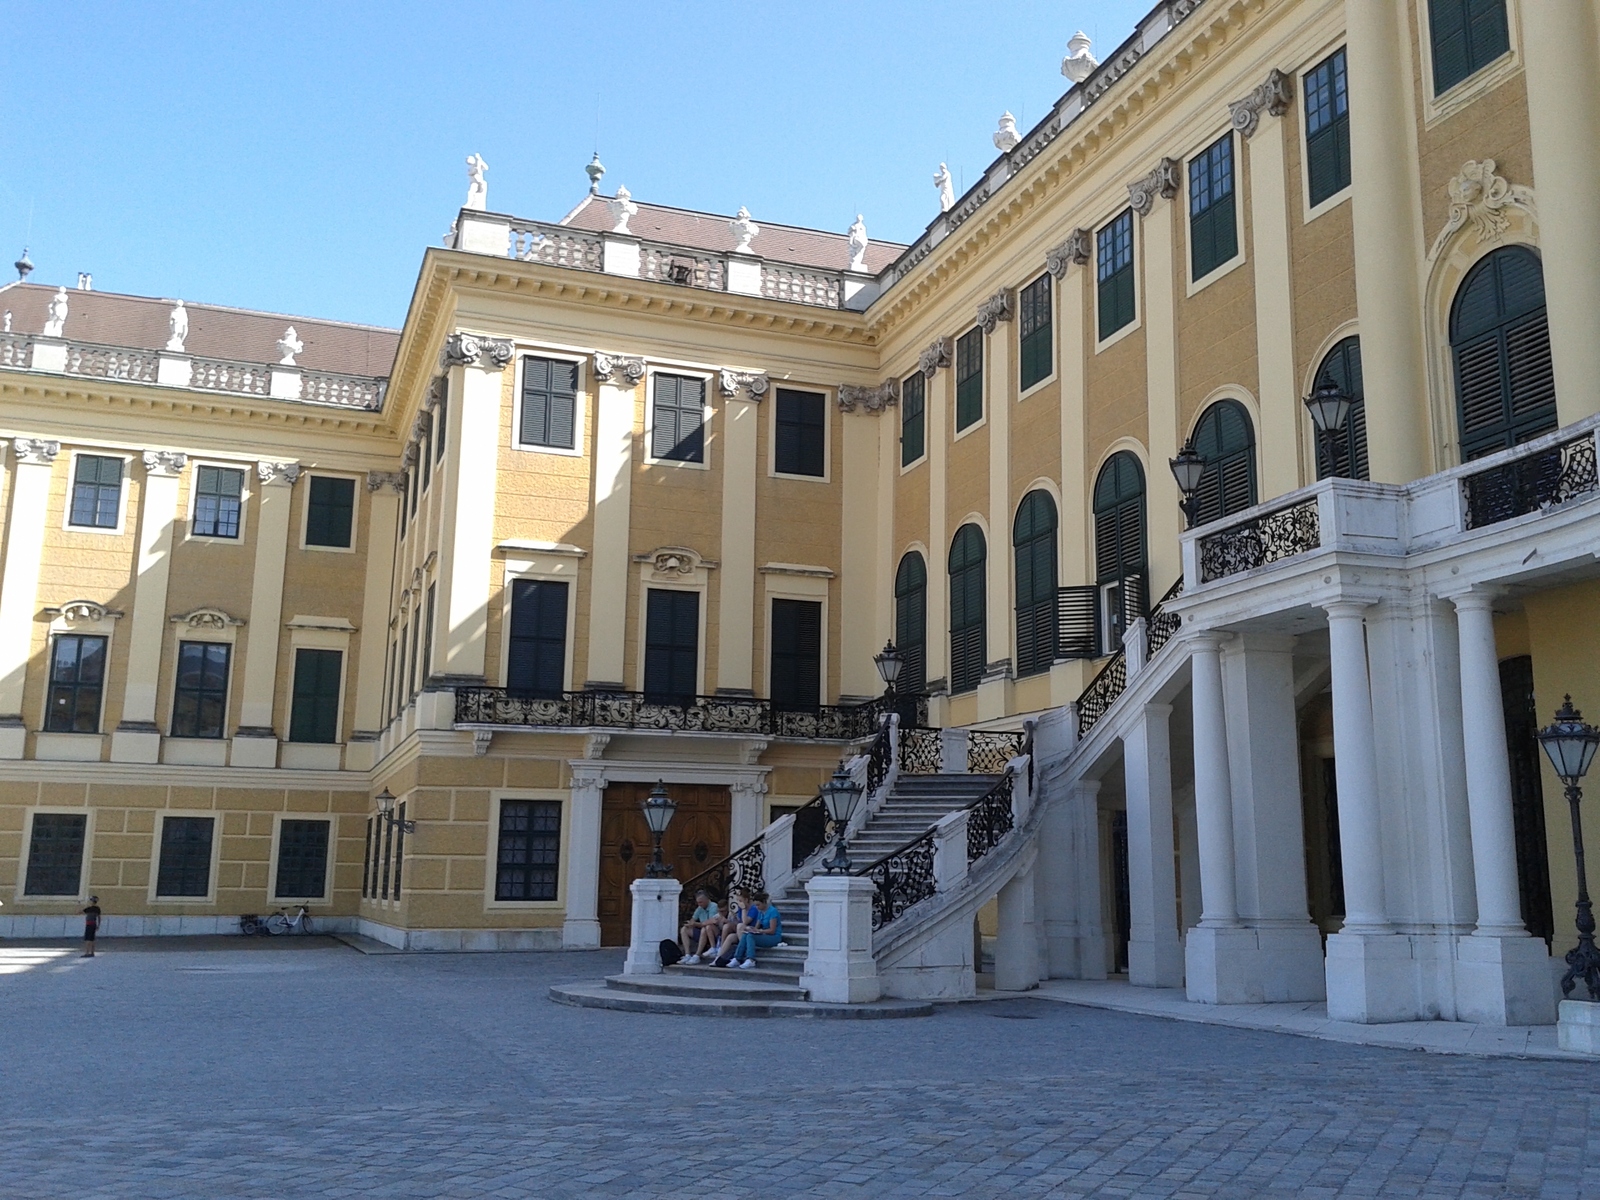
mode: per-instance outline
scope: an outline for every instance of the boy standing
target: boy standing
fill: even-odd
[[[98,904],[98,896],[90,895],[88,906],[82,910],[85,920],[84,939],[85,947],[82,957],[93,957],[95,953],[95,944],[98,927],[101,917],[101,910]]]

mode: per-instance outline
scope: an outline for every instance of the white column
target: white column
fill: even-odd
[[[755,573],[757,442],[761,409],[755,398],[747,394],[730,396],[723,392],[722,497],[718,621],[716,625],[718,644],[715,690],[718,694],[753,695],[753,649]]]
[[[294,484],[300,473],[299,463],[263,461],[256,464],[259,489],[250,611],[244,637],[242,699],[229,762],[237,766],[276,766],[277,737],[274,706],[282,615],[282,598]]]
[[[1016,875],[1001,888],[997,897],[998,931],[995,948],[994,986],[997,991],[1024,991],[1036,987],[1040,978],[1035,920],[1035,883],[1031,868]]]
[[[1371,479],[1405,484],[1427,473],[1429,458],[1425,433],[1428,389],[1424,366],[1419,260],[1424,249],[1418,225],[1416,123],[1396,117],[1414,110],[1410,48],[1414,41],[1408,6],[1348,0],[1345,6],[1348,54],[1354,262]]]
[[[165,632],[168,588],[179,485],[187,456],[177,452],[144,451],[145,476],[140,507],[136,572],[131,620],[127,671],[121,717],[112,737],[111,760],[152,763],[159,761],[160,737],[155,721],[161,654]]]
[[[439,583],[443,594],[439,598],[444,624],[435,632],[444,652],[435,654],[441,668],[434,673],[462,682],[483,680],[486,663],[487,614],[490,594],[503,367],[511,360],[511,343],[465,338],[454,334],[450,388],[453,410],[446,434],[449,482],[442,515]]]
[[[1551,2],[1539,0],[1520,6],[1534,174],[1559,421],[1563,426],[1600,411],[1600,395],[1594,384],[1600,377],[1600,274],[1593,267],[1600,259],[1600,158],[1594,151],[1600,143],[1600,44],[1593,5],[1573,0]]]
[[[368,511],[364,592],[356,678],[355,743],[372,740],[384,726],[383,691],[388,634],[388,621],[396,530],[404,477],[397,473],[369,472],[366,481]]]
[[[730,848],[736,850],[755,840],[759,836],[764,824],[764,797],[768,790],[764,775],[738,776],[731,782]]]
[[[663,940],[676,940],[679,930],[679,900],[682,889],[681,881],[671,878],[641,878],[633,880],[630,888],[632,897],[630,941],[622,972],[628,975],[661,974],[663,969],[660,956],[660,945]]]
[[[1137,986],[1181,987],[1184,975],[1183,952],[1178,938],[1173,833],[1171,759],[1169,731],[1170,704],[1148,704],[1122,739],[1127,821],[1130,907],[1129,982]]]
[[[628,584],[631,487],[635,425],[635,390],[645,370],[642,360],[624,360],[597,355],[595,376],[599,379],[594,443],[595,501],[593,513],[593,546],[590,564],[590,605],[586,686],[621,689],[625,683],[624,662]]]
[[[1197,823],[1200,857],[1202,905],[1201,927],[1226,928],[1238,925],[1233,849],[1231,785],[1220,656],[1221,634],[1203,634],[1192,642],[1192,688],[1194,759]]]
[[[1291,119],[1273,118],[1263,108],[1260,124],[1248,143],[1255,293],[1257,355],[1259,367],[1261,444],[1275,446],[1278,452],[1262,455],[1262,500],[1294,490],[1300,485],[1300,455],[1290,450],[1298,445],[1303,409],[1299,399],[1294,356],[1294,335],[1290,259],[1288,188],[1284,142],[1292,133]]]
[[[1179,494],[1168,464],[1179,448],[1177,342],[1176,321],[1174,223],[1177,207],[1174,202],[1156,197],[1150,214],[1140,220],[1144,262],[1142,300],[1146,350],[1149,463],[1146,481],[1150,596],[1154,599],[1181,573],[1179,545],[1180,523]]]
[[[1324,606],[1328,612],[1333,704],[1336,786],[1346,909],[1342,933],[1390,933],[1384,892],[1382,836],[1374,733],[1363,613],[1367,605],[1358,601],[1337,601]]]
[[[925,670],[928,681],[944,680],[949,691],[949,589],[948,570],[949,536],[946,506],[946,471],[953,373],[949,367],[935,371],[926,381],[924,421],[927,455],[929,506],[925,642]]]
[[[21,712],[27,667],[31,656],[48,498],[53,464],[60,448],[59,442],[18,437],[12,443],[16,458],[7,526],[4,574],[0,578],[0,758],[22,759],[26,736]]]
[[[598,899],[602,801],[605,784],[604,767],[591,761],[571,762],[570,811],[567,823],[567,872],[565,918],[563,926],[563,949],[591,949],[600,946],[600,925],[598,919]]]
[[[1490,937],[1527,937],[1520,909],[1510,775],[1494,628],[1491,596],[1478,591],[1451,598],[1457,611],[1467,792],[1478,915],[1475,934]]]

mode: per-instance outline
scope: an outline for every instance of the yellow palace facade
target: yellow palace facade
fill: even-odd
[[[902,658],[903,727],[1032,732],[1040,819],[1022,914],[1035,977],[1118,973],[1211,1000],[1319,997],[1365,1018],[1537,1014],[1575,892],[1565,803],[1531,736],[1563,699],[1600,711],[1594,436],[1600,407],[1600,40],[1591,3],[1165,0],[1101,63],[1077,37],[1062,67],[1072,86],[1032,131],[1001,124],[994,163],[909,246],[649,204],[598,185],[558,223],[516,218],[489,206],[480,171],[445,247],[427,249],[403,329],[383,330],[18,283],[0,290],[4,537],[0,573],[0,887],[11,932],[62,932],[93,890],[114,933],[211,931],[286,903],[405,948],[560,948],[626,943],[628,888],[650,853],[638,802],[663,779],[679,805],[666,845],[681,880],[713,867],[810,800],[844,754],[878,729],[876,650],[893,639]],[[1302,399],[1331,383],[1352,402],[1337,429],[1321,433]],[[1189,447],[1203,465],[1188,496],[1168,464]]]

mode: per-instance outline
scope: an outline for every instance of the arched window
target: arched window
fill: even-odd
[[[1253,506],[1257,501],[1253,427],[1243,404],[1232,400],[1220,400],[1206,409],[1195,427],[1192,444],[1207,464],[1197,494],[1197,525],[1209,522]]]
[[[958,530],[952,542],[949,557],[950,616],[950,692],[956,693],[974,689],[983,675],[986,663],[985,626],[985,569],[986,547],[983,533],[976,525],[968,524]]]
[[[922,555],[914,550],[904,555],[900,561],[895,577],[895,641],[902,658],[902,667],[896,686],[898,692],[904,694],[921,694],[926,688],[926,566]]]
[[[1124,450],[1113,455],[1102,467],[1096,481],[1093,500],[1095,537],[1096,581],[1099,588],[1103,652],[1110,653],[1120,647],[1127,625],[1145,612],[1148,595],[1145,536],[1146,518],[1145,485],[1142,468],[1136,456]]]
[[[1016,596],[1015,601],[1017,651],[1016,674],[1021,676],[1047,670],[1054,660],[1056,645],[1056,595],[1058,580],[1056,544],[1057,518],[1056,506],[1048,493],[1036,490],[1026,495],[1018,508],[1013,527]]]
[[[1523,247],[1506,247],[1489,254],[1469,272],[1456,297],[1450,320],[1450,337],[1455,367],[1462,460],[1468,460],[1523,442],[1557,428],[1556,403],[1541,262],[1533,252]]]
[[[1369,478],[1363,387],[1359,341],[1358,337],[1350,336],[1339,341],[1322,360],[1314,384],[1314,389],[1330,380],[1352,399],[1344,428],[1335,434],[1316,433],[1318,479],[1332,476],[1365,480]]]

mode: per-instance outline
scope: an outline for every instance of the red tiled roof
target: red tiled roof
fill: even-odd
[[[733,250],[737,240],[730,228],[731,217],[651,204],[635,199],[639,211],[629,221],[629,232],[643,239],[719,253]],[[752,252],[774,261],[828,270],[844,270],[849,264],[848,235],[772,223],[753,215],[752,219],[761,228],[751,244]],[[561,224],[588,231],[609,232],[615,224],[602,196],[590,195]],[[875,274],[894,261],[905,248],[902,244],[870,239],[865,258],[867,269]]]
[[[386,378],[391,371],[400,336],[398,330],[185,302],[190,324],[184,352],[198,357],[226,359],[267,365],[280,359],[275,343],[292,324],[304,348],[295,361],[306,369]],[[70,341],[152,350],[165,348],[173,300],[69,288],[64,337]],[[46,321],[48,305],[55,287],[17,282],[0,288],[0,311],[10,311],[12,334],[40,334]]]

